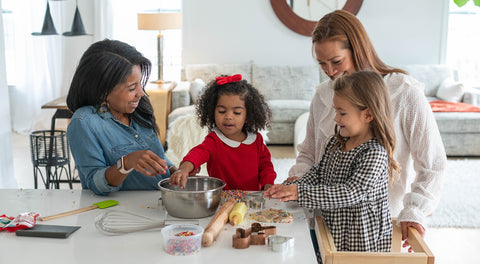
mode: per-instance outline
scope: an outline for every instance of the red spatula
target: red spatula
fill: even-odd
[[[119,202],[115,200],[108,200],[104,201],[95,203],[91,206],[78,209],[71,211],[66,212],[44,217],[40,217],[39,220],[41,221],[45,221],[61,217],[75,214],[79,213],[98,208],[102,209],[117,205]]]

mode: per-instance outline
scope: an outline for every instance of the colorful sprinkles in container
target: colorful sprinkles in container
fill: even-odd
[[[203,233],[203,228],[199,226],[190,224],[186,224],[182,225],[171,225],[166,227],[162,229],[162,234],[164,238],[165,247],[165,251],[169,254],[177,256],[182,256],[191,255],[196,253],[200,251],[201,245],[201,240]]]

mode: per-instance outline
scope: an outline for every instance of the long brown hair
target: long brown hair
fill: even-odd
[[[350,49],[352,52],[353,61],[356,71],[371,69],[379,73],[383,76],[395,72],[407,74],[405,71],[397,68],[393,68],[385,64],[378,56],[361,22],[352,14],[347,11],[341,10],[335,10],[321,18],[316,25],[312,35],[312,44],[327,41],[340,41],[343,45],[343,49]]]
[[[395,181],[396,177],[400,171],[400,166],[393,158],[393,154],[395,147],[396,139],[393,125],[392,108],[388,90],[382,77],[377,72],[371,71],[361,71],[336,79],[333,83],[333,88],[336,95],[341,96],[346,99],[360,110],[369,109],[374,118],[370,123],[371,128],[374,136],[385,149],[388,155],[388,159],[389,163],[388,168],[391,184]],[[335,134],[340,144],[335,147],[343,147],[344,143],[344,139],[337,131],[337,125],[335,128]]]

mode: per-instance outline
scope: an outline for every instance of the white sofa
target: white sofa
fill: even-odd
[[[179,83],[172,93],[172,111],[169,115],[168,120],[169,128],[176,119],[187,114],[193,114],[195,110],[193,105],[199,92],[199,88],[193,86],[208,82],[220,75],[242,74],[243,78],[250,83],[261,92],[267,101],[272,111],[272,122],[268,134],[268,144],[294,144],[294,127],[296,119],[302,114],[309,110],[310,102],[315,92],[315,88],[325,76],[318,66],[314,65],[305,66],[301,66],[242,64],[229,64],[225,65],[213,64],[196,64],[192,65],[186,65],[184,69],[184,82]]]
[[[436,120],[445,148],[447,156],[480,156],[480,113],[476,112],[434,112],[434,116]],[[451,88],[447,86],[449,82],[451,87],[455,86],[459,87],[461,85],[458,81],[458,76],[456,71],[444,65],[407,65],[399,67],[408,72],[412,76],[425,84],[424,92],[428,100],[440,100],[449,98],[439,98],[439,90]],[[467,87],[463,89],[459,89],[460,94],[456,95],[461,102],[471,104],[480,107],[480,90]],[[295,135],[294,142],[295,146],[303,141],[305,137],[305,129],[308,117],[308,112],[301,115],[297,120],[295,126]],[[449,77],[453,80],[448,81]]]

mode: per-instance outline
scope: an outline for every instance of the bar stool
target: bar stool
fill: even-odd
[[[42,130],[40,131],[35,131],[30,134],[31,155],[32,159],[34,175],[34,186],[36,190],[38,187],[38,176],[40,175],[44,184],[46,189],[54,188],[59,189],[60,187],[60,183],[68,183],[71,190],[72,188],[72,177],[70,163],[70,154],[69,145],[67,140],[66,131],[60,130]],[[66,175],[66,180],[61,180],[62,173]],[[42,168],[44,168],[44,172],[42,172]]]

